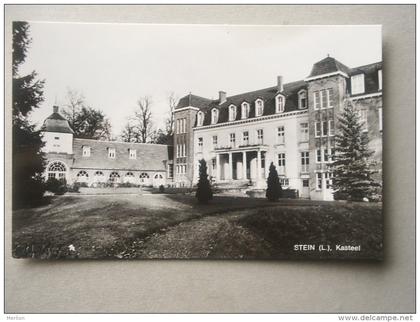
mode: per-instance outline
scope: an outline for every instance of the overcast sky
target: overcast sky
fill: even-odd
[[[190,93],[210,98],[217,98],[219,89],[226,91],[228,96],[275,85],[277,76],[282,75],[286,83],[302,79],[309,75],[313,64],[329,55],[351,67],[382,61],[381,26],[253,26],[105,24],[30,23],[33,41],[26,61],[20,70],[22,74],[35,70],[46,82],[44,94],[46,100],[39,109],[32,113],[31,119],[39,124],[52,112],[52,106],[57,102],[59,106],[65,104],[67,88],[83,93],[89,105],[103,111],[111,121],[114,136],[119,134],[128,116],[133,113],[138,98],[147,95],[152,97],[154,118],[157,125],[161,125],[168,109],[167,96],[173,91],[179,98]]]

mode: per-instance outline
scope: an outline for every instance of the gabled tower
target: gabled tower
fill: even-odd
[[[45,144],[43,150],[46,154],[47,158],[46,177],[49,178],[53,177],[57,179],[66,179],[69,183],[71,182],[70,169],[73,162],[73,131],[69,125],[68,121],[60,114],[58,106],[53,106],[53,113],[45,120],[41,130]]]
[[[349,68],[335,59],[329,56],[324,59],[314,64],[311,73],[305,80],[308,85],[309,136],[310,164],[310,199],[333,200],[331,175],[328,164],[332,161],[331,157],[334,152],[334,136],[339,114],[344,107],[344,100],[346,93],[347,82],[350,72]]]

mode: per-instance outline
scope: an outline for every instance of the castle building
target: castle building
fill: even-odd
[[[282,76],[278,77],[276,86],[232,96],[220,90],[218,100],[213,100],[190,94],[180,99],[175,111],[174,156],[175,182],[191,185],[198,181],[198,164],[200,159],[206,160],[212,181],[221,185],[225,183],[231,186],[251,185],[256,188],[265,188],[269,165],[272,161],[277,169],[283,188],[297,189],[300,197],[321,200],[332,200],[332,175],[328,167],[334,153],[334,138],[337,126],[338,116],[342,111],[346,101],[350,101],[359,114],[370,139],[370,147],[375,153],[379,172],[382,168],[382,62],[350,68],[330,56],[314,64],[309,76],[303,80],[284,84]]]
[[[382,162],[382,62],[350,68],[330,56],[313,65],[310,75],[302,80],[284,84],[282,76],[278,76],[276,86],[232,96],[220,90],[218,99],[214,100],[190,94],[180,99],[174,111],[174,145],[128,143],[74,138],[72,129],[55,106],[52,114],[46,119],[42,128],[47,158],[46,178],[65,178],[68,183],[81,182],[94,186],[100,183],[129,183],[141,185],[164,185],[191,186],[197,184],[199,160],[204,159],[207,163],[209,176],[215,185],[253,189],[265,189],[269,166],[271,162],[276,166],[283,188],[295,189],[301,198],[321,200],[332,200],[332,174],[327,166],[332,162],[338,118],[345,105],[350,102],[359,114],[369,138],[379,172],[378,179],[381,180]]]
[[[163,185],[172,180],[172,147],[168,145],[131,143],[73,138],[73,131],[66,120],[55,105],[53,113],[45,121],[42,127],[43,139],[45,143],[44,150],[47,160],[45,178],[66,179],[67,183],[71,184],[75,182],[84,183],[89,186],[94,186],[103,183],[121,184],[126,183],[158,186]]]

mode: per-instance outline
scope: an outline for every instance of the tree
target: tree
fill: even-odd
[[[158,130],[154,132],[152,140],[153,143],[158,144],[173,145],[173,134],[165,132],[161,129],[158,129]]]
[[[169,114],[166,120],[165,124],[166,130],[166,134],[168,135],[172,135],[174,130],[174,112],[178,99],[175,95],[175,93],[171,92],[168,97]]]
[[[266,196],[269,201],[276,201],[280,198],[282,194],[282,190],[278,175],[276,168],[273,163],[272,161],[269,168],[269,175],[267,179],[267,185]]]
[[[136,129],[139,135],[139,143],[146,143],[151,141],[153,136],[153,125],[151,108],[152,102],[150,97],[146,96],[140,98],[137,102],[137,107],[135,113]]]
[[[13,159],[12,174],[12,199],[14,208],[27,204],[32,204],[41,200],[45,189],[43,175],[45,167],[45,159],[42,151],[43,143],[40,132],[35,130],[35,126],[30,123],[27,118],[28,114],[40,105],[43,101],[43,89],[45,81],[36,79],[37,75],[35,71],[23,76],[19,74],[19,67],[26,59],[28,48],[32,40],[29,34],[29,24],[26,22],[13,22],[13,64],[12,68],[13,76],[13,113],[12,120],[13,142],[12,155]]]
[[[110,140],[111,136],[111,126],[109,121],[103,112],[97,109],[87,106],[84,95],[76,91],[77,90],[68,89],[67,96],[67,103],[62,112],[63,116],[67,119],[74,132],[74,137],[79,138],[105,140]]]
[[[207,173],[207,168],[206,161],[202,158],[199,162],[199,180],[197,185],[196,198],[197,198],[199,203],[203,204],[207,204],[209,200],[213,199],[213,195]]]
[[[136,143],[140,142],[139,136],[139,132],[137,131],[137,127],[136,127],[131,119],[128,119],[128,120],[123,129],[121,136],[122,141],[125,142]]]
[[[370,159],[373,154],[368,148],[369,140],[367,134],[363,129],[363,125],[351,101],[347,99],[343,112],[339,117],[339,121],[335,138],[335,152],[331,168],[333,175],[333,188],[336,199],[359,200],[363,200],[364,197],[369,198],[378,185],[371,177],[375,171],[371,169],[372,163]]]

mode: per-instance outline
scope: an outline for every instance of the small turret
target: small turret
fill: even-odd
[[[73,135],[74,133],[65,117],[62,116],[59,112],[59,106],[53,106],[53,113],[45,120],[41,130],[43,133],[43,139],[45,143],[44,150],[45,153],[60,153],[73,154],[72,144],[73,146]]]

